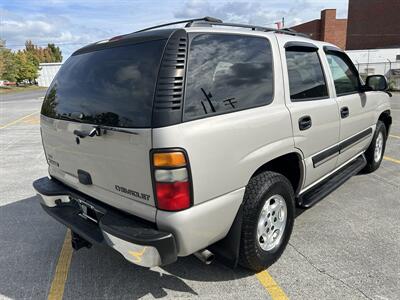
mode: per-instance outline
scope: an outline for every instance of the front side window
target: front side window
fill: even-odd
[[[359,79],[354,67],[350,62],[343,59],[340,54],[331,53],[327,53],[327,59],[330,67],[334,82],[337,96],[348,94],[355,93],[359,91]]]
[[[271,47],[267,39],[261,38],[236,35],[216,34],[201,34],[193,38],[190,47],[186,87],[184,121],[191,120],[219,114],[227,113],[248,108],[264,105],[271,103],[273,96],[273,72]]]
[[[320,60],[317,51],[310,51],[308,47],[303,50],[298,48],[291,49],[289,47],[286,51],[286,58],[288,71],[290,94],[291,101],[302,101],[328,98],[328,92],[326,82]]]

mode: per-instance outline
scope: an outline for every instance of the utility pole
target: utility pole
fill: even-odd
[[[285,20],[284,16],[283,18],[282,16],[282,28],[285,28],[285,23],[284,25]]]

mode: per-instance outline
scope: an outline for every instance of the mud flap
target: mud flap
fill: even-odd
[[[236,268],[238,264],[239,259],[239,255],[241,235],[242,220],[243,210],[243,204],[241,204],[231,227],[226,237],[207,248],[216,255],[217,259],[226,265],[232,268]]]

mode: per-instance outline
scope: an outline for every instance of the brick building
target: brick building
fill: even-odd
[[[388,48],[400,48],[400,0],[349,0],[348,13],[348,19],[336,19],[336,9],[326,9],[321,12],[321,18],[291,27],[297,31],[308,34],[314,39],[329,42],[335,44],[344,49],[349,50],[377,49]]]
[[[349,0],[347,38],[346,45],[346,49],[350,50],[355,49],[366,49],[389,48],[400,48],[400,0]]]
[[[326,9],[321,12],[321,18],[314,20],[292,27],[296,31],[308,34],[314,39],[329,42],[337,45],[342,48],[346,48],[347,19],[336,19],[336,9]]]

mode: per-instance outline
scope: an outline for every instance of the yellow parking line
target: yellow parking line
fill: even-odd
[[[287,296],[277,283],[275,281],[269,273],[265,270],[264,271],[257,273],[256,276],[257,278],[266,289],[270,295],[273,300],[287,300],[288,298]]]
[[[391,134],[390,133],[389,137],[396,138],[396,139],[400,139],[400,136],[395,135]]]
[[[39,115],[34,115],[24,119],[23,122],[25,124],[33,125],[37,125],[40,124],[40,119]]]
[[[386,156],[383,157],[384,159],[385,160],[393,162],[400,164],[400,160]]]
[[[23,117],[13,121],[4,125],[0,126],[0,129],[3,129],[15,124],[21,121],[22,121],[27,118],[33,116],[33,115],[38,113],[39,112],[36,112],[29,114]]]
[[[65,285],[67,278],[71,261],[72,255],[71,237],[71,233],[68,228],[65,238],[60,254],[56,268],[54,277],[51,286],[48,296],[48,300],[61,300],[63,297]]]

